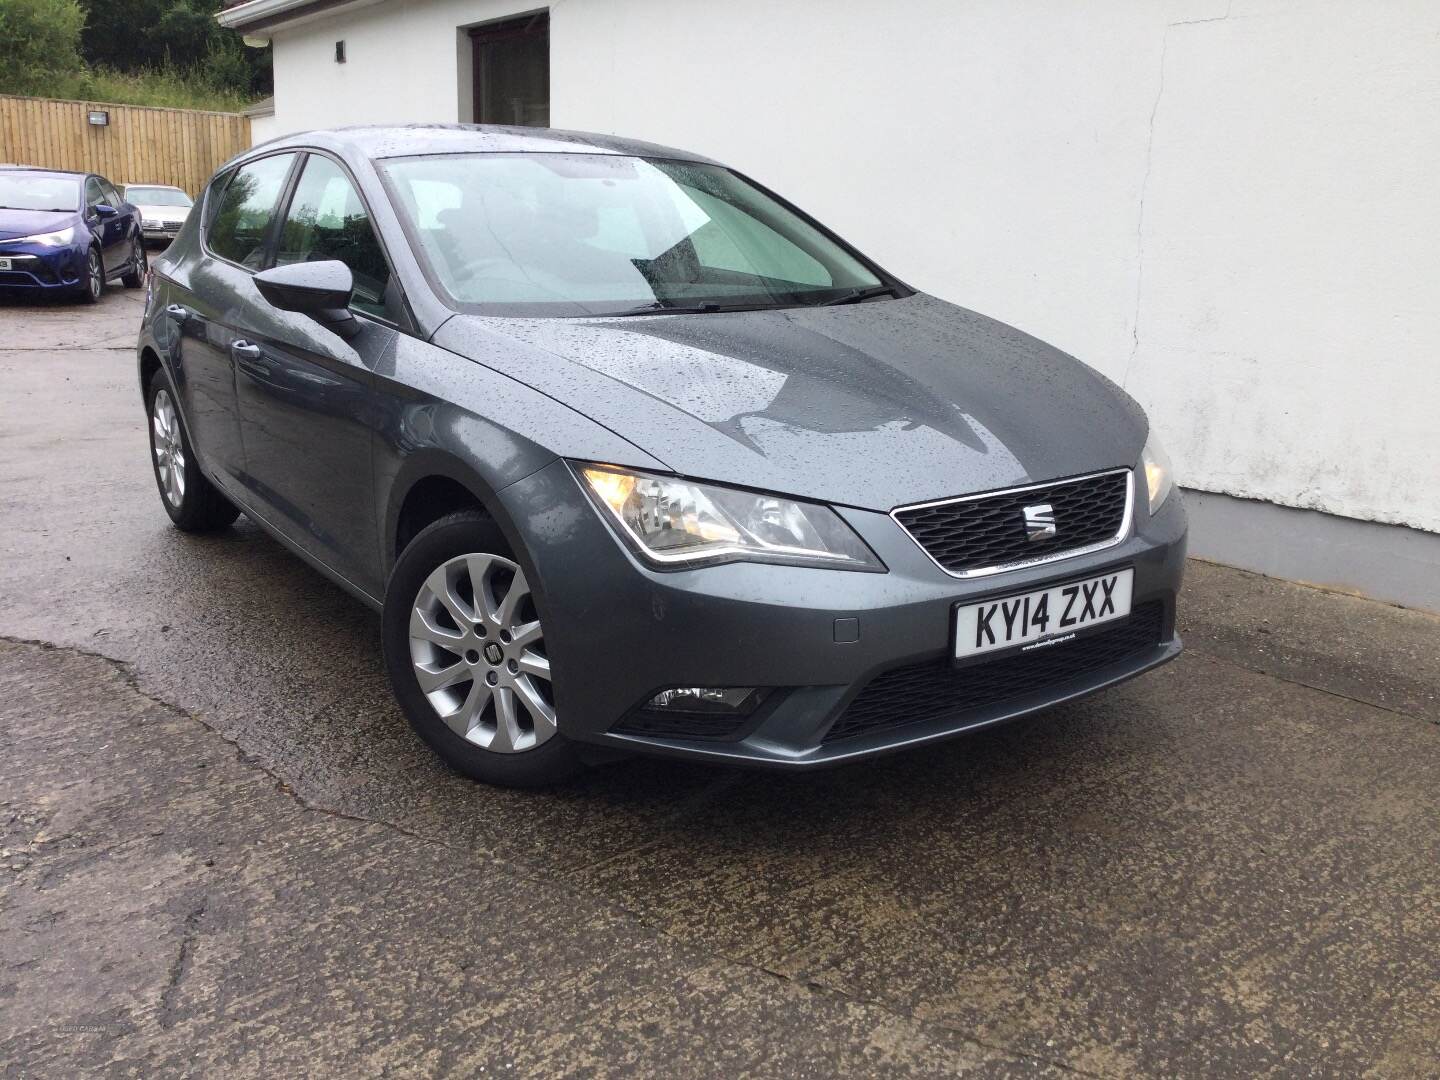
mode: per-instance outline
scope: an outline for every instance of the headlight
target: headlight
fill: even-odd
[[[830,507],[762,494],[604,466],[584,465],[579,469],[594,498],[645,558],[660,564],[729,561],[780,562],[858,570],[883,571],[885,567]]]
[[[5,242],[17,244],[22,243],[34,244],[47,247],[61,247],[69,245],[74,239],[76,234],[76,227],[72,226],[65,229],[54,232],[14,238]]]
[[[1173,475],[1170,460],[1152,431],[1142,452],[1141,462],[1145,474],[1148,492],[1150,513],[1154,514],[1164,502],[1170,493],[1173,485]]]

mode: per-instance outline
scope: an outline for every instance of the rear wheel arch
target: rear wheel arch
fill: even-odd
[[[151,347],[147,346],[141,350],[139,361],[139,372],[142,395],[147,394],[149,384],[161,368],[161,363],[158,353]]]

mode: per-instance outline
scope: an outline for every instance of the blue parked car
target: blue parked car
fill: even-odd
[[[128,289],[142,286],[147,267],[139,212],[105,178],[92,174],[20,167],[0,167],[0,292],[51,293],[69,294],[84,302],[98,303],[107,282],[118,277]]]

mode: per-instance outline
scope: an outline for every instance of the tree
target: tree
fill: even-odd
[[[81,69],[79,46],[85,15],[76,0],[0,0],[0,55],[3,59],[5,84],[23,92],[42,90],[48,77],[72,74]]]
[[[198,73],[217,86],[263,94],[270,92],[270,67],[268,50],[244,49],[237,34],[219,26],[213,17],[221,5],[219,0],[79,0],[87,15],[81,45],[84,60],[94,66],[125,72],[168,70]]]

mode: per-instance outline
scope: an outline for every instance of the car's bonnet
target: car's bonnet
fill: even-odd
[[[0,209],[0,241],[13,238],[33,235],[60,230],[75,222],[78,215],[72,211],[63,211],[59,212]]]
[[[188,216],[189,208],[183,207],[141,204],[135,204],[143,218],[154,220],[183,222]]]
[[[875,509],[1135,464],[1145,438],[1145,416],[1118,387],[1062,352],[1003,324],[920,293],[908,298],[819,308],[599,319],[522,319],[459,315],[441,327],[433,342],[502,371],[576,408],[685,475]]]

